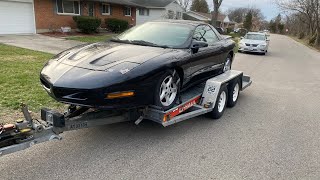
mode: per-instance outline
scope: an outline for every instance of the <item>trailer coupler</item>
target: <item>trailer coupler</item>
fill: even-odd
[[[26,105],[22,104],[21,109],[24,115],[24,120],[19,120],[12,124],[0,125],[0,156],[5,155],[26,149],[36,144],[53,140],[62,140],[60,134],[64,132],[98,126],[111,124],[128,121],[141,120],[140,110],[134,110],[122,112],[123,111],[108,111],[78,108],[74,111],[63,114],[53,110],[45,108],[41,109],[41,120],[33,119],[30,114]]]
[[[17,120],[15,123],[3,125],[0,125],[0,156],[23,150],[32,146],[39,143],[55,139],[60,140],[62,139],[58,134],[53,131],[53,127],[46,122],[45,121],[33,120],[28,110],[28,108],[25,104],[21,104],[21,109],[25,119],[23,120]]]

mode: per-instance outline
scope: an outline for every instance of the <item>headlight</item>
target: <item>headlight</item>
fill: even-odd
[[[264,44],[259,45],[260,48],[265,48],[267,46]]]

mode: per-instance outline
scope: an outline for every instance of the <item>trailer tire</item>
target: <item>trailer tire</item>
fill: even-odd
[[[212,112],[210,112],[211,118],[216,119],[217,119],[221,118],[226,108],[228,96],[228,90],[226,86],[222,86],[218,95],[217,98],[215,105],[215,106]]]
[[[231,107],[230,108],[234,107],[237,103],[239,97],[241,84],[239,78],[236,79],[229,84],[228,91],[228,96],[227,107]]]

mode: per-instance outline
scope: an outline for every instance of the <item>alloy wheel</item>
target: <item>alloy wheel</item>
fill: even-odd
[[[163,81],[160,87],[159,98],[160,96],[160,101],[163,106],[169,106],[173,103],[176,98],[178,90],[178,85],[179,81],[178,79],[175,83],[173,76],[169,75]]]

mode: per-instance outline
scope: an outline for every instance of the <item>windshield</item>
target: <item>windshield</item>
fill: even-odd
[[[265,40],[265,35],[255,34],[248,34],[243,38],[247,39],[254,40]]]
[[[173,48],[175,47],[179,47],[186,43],[192,31],[192,26],[185,25],[181,24],[170,23],[162,23],[153,22],[149,23],[144,24],[131,29],[119,35],[116,39],[118,40],[125,41],[129,43],[131,42],[139,44],[150,45],[161,46],[165,46]]]

